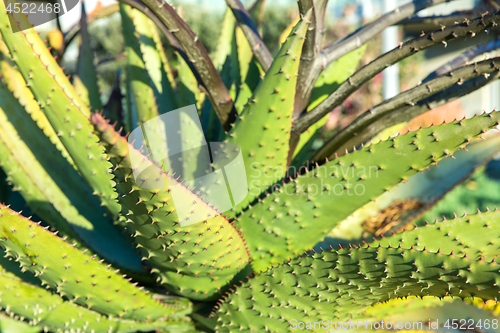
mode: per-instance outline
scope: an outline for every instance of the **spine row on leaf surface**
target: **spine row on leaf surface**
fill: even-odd
[[[261,271],[272,265],[311,248],[325,237],[327,233],[356,210],[414,174],[436,164],[439,160],[452,155],[454,151],[464,148],[471,140],[499,125],[500,111],[487,114],[415,131],[368,146],[317,167],[305,174],[270,188],[268,193],[260,198],[258,204],[252,206],[237,217],[238,226],[242,229],[249,246],[254,271]],[[263,175],[261,181],[267,180]]]
[[[163,304],[153,299],[139,288],[135,286],[118,274],[119,270],[115,270],[109,265],[104,265],[103,260],[97,261],[94,256],[89,256],[37,224],[4,207],[0,207],[0,219],[2,227],[0,231],[0,244],[6,251],[7,255],[18,261],[22,269],[30,272],[40,279],[41,283],[60,295],[70,299],[75,303],[104,314],[117,317],[142,321],[183,315],[190,311],[188,300],[171,305]]]
[[[220,215],[188,188],[180,187],[184,189],[182,196],[186,202],[192,202],[205,207],[209,215],[202,222],[181,226],[170,190],[145,189],[137,185],[131,168],[130,159],[137,159],[150,164],[148,170],[141,180],[160,183],[165,182],[167,187],[179,184],[178,179],[155,165],[131,146],[98,114],[93,114],[92,120],[115,165],[115,172],[120,199],[123,209],[122,213],[128,218],[128,230],[133,236],[144,256],[151,264],[160,281],[175,292],[196,299],[206,299],[215,297],[219,289],[226,285],[249,261],[246,245],[241,235],[226,218]]]
[[[24,14],[7,15],[4,2],[0,6],[0,30],[3,39],[11,54],[12,58],[41,108],[65,147],[80,173],[106,208],[113,218],[117,218],[120,208],[116,200],[112,177],[108,172],[111,166],[98,142],[98,138],[93,134],[93,130],[88,118],[89,112],[86,106],[82,104],[74,89],[41,40],[37,33],[29,29],[28,33],[22,30],[16,33],[12,32],[11,22],[23,26],[30,26]]]
[[[351,319],[363,318],[367,308],[373,305],[390,299],[411,296],[453,296],[462,298],[479,297],[485,300],[499,300],[500,266],[495,262],[475,261],[464,257],[431,252],[379,246],[375,247],[368,246],[364,248],[324,252],[305,257],[298,258],[268,270],[247,282],[225,298],[216,313],[218,317],[217,332],[252,331],[284,332],[293,329],[294,323],[303,322],[343,321]],[[317,332],[333,330],[320,328]]]

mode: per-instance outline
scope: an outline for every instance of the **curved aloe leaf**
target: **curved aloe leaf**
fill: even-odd
[[[397,244],[403,248],[409,248],[434,252],[464,256],[473,260],[488,260],[497,259],[500,254],[498,247],[498,239],[500,239],[500,211],[496,210],[490,212],[480,213],[473,215],[469,215],[439,222],[430,223],[422,227],[416,227],[403,233],[396,234],[390,237],[377,240],[372,243],[374,245],[380,244],[382,246],[393,245]]]
[[[303,42],[311,13],[309,12],[297,25],[281,49],[266,75],[256,89],[251,100],[235,123],[226,141],[237,144],[241,148],[246,169],[248,185],[259,193],[266,188],[264,181],[254,185],[252,181],[261,174],[260,178],[264,178],[268,186],[284,176],[286,172],[286,166],[288,150],[288,141],[291,129],[295,87],[297,79],[296,74],[298,70]],[[239,211],[256,197],[255,192],[251,192],[238,206]]]
[[[140,35],[141,49],[144,55],[146,68],[150,74],[153,84],[157,104],[161,106],[159,113],[161,114],[178,108],[177,98],[175,89],[176,85],[171,68],[163,47],[160,36],[155,24],[144,16],[137,16],[140,25],[148,26],[150,30],[146,30],[144,35]]]
[[[297,15],[287,26],[281,33],[278,39],[279,44],[280,48],[286,41],[289,35],[292,31],[293,29],[300,20],[300,15]]]
[[[92,133],[93,129],[88,119],[89,111],[86,106],[82,106],[80,101],[73,88],[37,34],[30,29],[13,33],[10,23],[30,26],[24,14],[13,14],[10,21],[5,8],[5,3],[0,3],[0,31],[4,41],[8,47],[13,59],[35,97],[39,101],[46,116],[73,160],[83,178],[91,187],[113,218],[117,218],[120,208],[116,200],[114,184],[108,171],[111,165],[107,160],[102,148],[98,145],[96,136]]]
[[[253,261],[252,266],[255,271],[265,270],[270,265],[287,259],[294,253],[300,253],[311,248],[339,223],[359,208],[417,172],[426,168],[463,147],[471,140],[499,124],[500,112],[494,112],[473,118],[411,132],[364,148],[325,164],[302,176],[269,189],[272,193],[261,199],[260,203],[247,210],[238,217],[238,223],[246,237]]]
[[[25,322],[15,319],[14,316],[11,317],[4,314],[0,314],[0,331],[4,333],[37,333],[41,331],[41,327],[31,326]]]
[[[98,111],[102,110],[102,104],[100,98],[100,94],[97,82],[97,77],[95,69],[94,59],[92,51],[90,47],[90,36],[87,27],[87,18],[84,1],[81,4],[82,12],[80,22],[80,47],[77,68],[77,74],[78,78],[81,82],[82,99],[86,101],[93,111]]]
[[[125,46],[127,58],[127,71],[130,88],[130,93],[134,95],[132,99],[139,121],[139,125],[163,113],[173,110],[177,108],[177,100],[175,94],[174,88],[175,83],[173,79],[169,63],[165,55],[157,29],[153,22],[143,13],[124,4],[120,4],[120,9],[125,40]],[[157,107],[161,104],[162,110]],[[131,124],[134,127],[138,124]]]
[[[81,100],[61,68],[52,56],[39,36],[32,28],[30,23],[24,14],[20,13],[16,14],[14,12],[8,13],[5,8],[5,2],[1,7],[1,14],[0,18],[1,32],[5,42],[14,58],[14,62],[19,66],[19,70],[23,75],[26,82],[34,81],[38,81],[36,77],[28,76],[34,72],[40,74],[39,77],[44,79],[48,86],[52,88],[57,86],[65,92],[65,99],[70,100],[74,107],[78,109],[84,116],[89,116],[90,112],[87,105]],[[33,93],[38,100],[46,101],[47,93],[43,98],[39,98],[34,90]],[[19,34],[13,32],[20,27],[26,28]],[[37,59],[37,61],[25,61],[27,57],[32,60]],[[17,47],[13,46],[15,40],[18,42]],[[45,79],[48,74],[52,80]],[[29,83],[30,90],[33,88]],[[12,22],[17,28],[11,25]],[[14,56],[15,52],[19,57]],[[39,67],[44,69],[37,70]],[[26,71],[23,69],[27,67]]]
[[[7,255],[16,259],[23,270],[31,272],[50,288],[59,294],[79,304],[101,313],[122,318],[143,321],[171,317],[179,317],[190,312],[190,302],[186,300],[180,300],[171,305],[163,304],[153,299],[140,289],[131,284],[110,267],[84,253],[35,223],[23,217],[2,205],[0,211],[1,228],[0,233],[0,245],[6,249]]]
[[[99,114],[94,114],[92,119],[101,138],[116,165],[115,173],[119,181],[117,187],[119,191],[124,215],[128,217],[128,227],[144,256],[153,266],[153,272],[159,277],[159,281],[175,292],[196,299],[210,299],[217,295],[219,289],[226,285],[248,262],[249,258],[244,241],[232,224],[189,189],[178,185],[178,179],[160,169],[129,145],[127,141],[116,133]],[[216,216],[197,223],[181,226],[170,190],[145,189],[137,185],[131,167],[130,159],[140,160],[149,165],[145,176],[137,181],[164,182],[169,186],[175,186],[182,189],[184,201],[205,207],[208,216]]]
[[[107,317],[97,312],[87,309],[76,304],[65,300],[41,287],[22,280],[20,272],[9,270],[13,266],[6,258],[0,258],[0,305],[12,318],[0,316],[0,330],[7,333],[27,333],[44,331],[65,332],[70,327],[75,330],[98,332],[124,332],[150,331],[154,329],[163,329],[169,332],[185,332],[190,331],[194,328],[187,318],[168,319],[146,322],[140,322],[132,320]]]
[[[236,82],[240,80],[238,75],[239,62],[234,56],[236,52],[234,42],[235,27],[236,21],[234,16],[230,8],[226,6],[226,10],[222,22],[221,33],[219,37],[215,51],[211,56],[215,67],[220,74],[223,82],[228,89],[232,99],[235,100],[237,87]],[[221,137],[224,131],[220,122],[211,104],[205,99],[201,112],[201,118],[205,136],[209,142],[220,141],[219,137]]]
[[[2,75],[9,90],[24,108],[27,113],[31,115],[32,119],[36,122],[38,126],[56,147],[71,165],[76,168],[72,159],[45,115],[41,110],[39,105],[26,83],[22,75],[15,67],[7,47],[4,42],[0,39],[1,58],[0,63]]]
[[[463,257],[410,249],[368,246],[364,248],[324,252],[296,259],[269,270],[252,279],[238,288],[224,300],[217,312],[219,319],[218,332],[229,332],[236,329],[243,331],[288,331],[298,327],[298,323],[332,323],[363,318],[368,308],[375,304],[396,298],[411,296],[453,296],[462,298],[475,297],[497,300],[500,295],[500,265],[494,261],[488,262],[471,260]],[[315,332],[326,332],[335,328],[312,326]]]
[[[132,128],[158,116],[159,114],[155,99],[153,89],[150,84],[150,79],[141,50],[140,39],[145,30],[149,30],[147,25],[140,28],[134,24],[134,20],[146,22],[144,14],[125,4],[120,4],[120,11],[122,19],[122,23],[125,46],[125,50],[127,58],[127,79],[129,83],[130,90],[128,93],[133,95],[134,110],[136,110],[139,124],[131,124]],[[151,73],[156,82],[158,73]],[[143,31],[138,31],[139,28]]]
[[[400,184],[357,210],[343,221],[328,234],[326,239],[314,248],[329,248],[330,246],[337,247],[338,244],[345,245],[349,243],[358,241],[367,235],[371,237],[371,233],[367,232],[367,224],[373,224],[368,227],[378,235],[383,234],[391,230],[396,230],[409,223],[430,208],[448,192],[464,180],[475,170],[489,160],[499,151],[500,136],[497,132],[494,136],[485,141],[479,140],[470,144],[466,150],[457,151],[454,155],[455,159],[445,159],[439,162],[439,167],[432,165],[429,169],[410,177],[407,182]]]
[[[239,115],[243,112],[244,108],[251,98],[253,93],[261,80],[260,73],[257,63],[253,55],[252,49],[240,27],[236,27],[233,42],[233,49],[236,49],[239,67],[240,85],[238,88],[237,96],[235,102],[235,107]]]
[[[231,55],[233,46],[232,43],[236,21],[236,20],[230,8],[226,7],[221,29],[221,33],[218,40],[216,49],[214,55],[212,56],[214,65],[219,72],[221,71],[228,58]]]
[[[34,211],[39,216],[65,235],[75,240],[83,241],[88,247],[111,262],[115,263],[124,268],[137,272],[144,272],[141,263],[140,258],[126,238],[114,225],[97,198],[92,195],[92,191],[88,185],[71,165],[64,158],[44,134],[37,124],[10,93],[0,82],[0,154],[1,166],[8,175],[9,180]]]
[[[200,90],[198,86],[198,82],[196,78],[187,63],[183,60],[181,56],[177,55],[177,63],[176,67],[177,73],[177,86],[179,94],[178,97],[178,105],[182,107],[193,104],[197,104],[196,105],[199,110],[202,102],[203,102],[205,95]]]
[[[168,85],[174,90],[178,89],[174,78],[174,74],[172,70],[171,65],[166,55],[162,42],[160,35],[156,26],[150,19],[149,24],[151,27],[152,37],[156,45],[156,49],[161,59],[164,71],[165,71],[168,81],[169,82],[161,81]]]

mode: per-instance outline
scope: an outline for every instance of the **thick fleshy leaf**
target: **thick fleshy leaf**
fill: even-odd
[[[87,17],[84,2],[81,3],[82,13],[80,23],[80,47],[77,68],[77,75],[82,85],[82,93],[86,96],[82,96],[84,100],[86,100],[93,111],[102,111],[102,106],[95,68],[93,53],[90,47],[90,36],[87,27]]]
[[[459,184],[466,180],[471,173],[490,159],[500,150],[500,135],[496,131],[488,140],[478,140],[470,144],[466,150],[457,151],[454,155],[454,159],[450,158],[440,161],[438,166],[430,166],[429,169],[411,176],[406,182],[394,187],[377,198],[363,206],[343,221],[328,234],[324,241],[316,245],[316,249],[322,248],[336,247],[340,244],[344,246],[353,242],[357,242],[366,237],[379,236],[389,232],[398,230],[432,207]]]
[[[144,39],[151,36],[145,36],[146,33],[150,34],[150,30],[148,25],[143,26],[147,19],[144,14],[125,4],[120,4],[120,8],[127,61],[126,67],[128,84],[130,88],[131,99],[134,104],[134,110],[137,112],[138,124],[131,123],[132,129],[160,115],[156,104],[154,91],[150,83],[151,82],[141,50],[141,45],[140,38]],[[161,66],[159,71],[151,71],[152,78],[156,83],[161,77]],[[150,51],[147,46],[143,45],[142,49]],[[148,54],[150,63],[152,55]],[[138,23],[136,26],[134,20]]]
[[[271,193],[238,217],[238,223],[246,237],[253,261],[253,269],[258,272],[273,264],[286,260],[295,253],[300,253],[311,248],[318,242],[322,240],[327,233],[356,210],[414,174],[434,164],[466,145],[471,140],[499,124],[500,112],[494,112],[472,118],[419,130],[368,146],[327,163],[303,175],[269,189]]]
[[[471,260],[464,257],[431,252],[381,246],[376,248],[368,246],[363,248],[323,252],[309,256],[298,258],[271,269],[250,280],[237,289],[224,300],[216,314],[219,318],[218,332],[229,332],[237,329],[242,332],[259,331],[277,331],[282,332],[300,328],[312,329],[316,332],[328,332],[336,328],[328,326],[307,326],[316,323],[342,322],[365,317],[366,312],[372,305],[392,299],[410,296],[429,296],[479,297],[485,300],[497,300],[500,295],[500,265],[494,261],[490,262]]]
[[[285,176],[288,151],[288,142],[291,129],[295,87],[303,42],[311,13],[309,12],[296,26],[294,30],[282,47],[280,52],[273,62],[269,70],[254,92],[251,100],[238,118],[229,134],[227,141],[238,145],[241,149],[246,169],[248,186],[253,190],[237,207],[237,211],[242,209],[252,201],[268,186]],[[251,183],[257,178],[263,181]]]
[[[1,166],[8,175],[8,179],[35,213],[53,227],[74,241],[78,240],[100,256],[123,268],[137,272],[144,272],[139,256],[125,236],[113,223],[113,221],[100,204],[99,199],[94,196],[89,186],[61,154],[40,128],[40,124],[47,125],[43,129],[51,128],[49,124],[44,123],[43,112],[33,110],[30,116],[20,104],[1,82],[0,84],[0,156]],[[40,116],[38,123],[33,120],[34,116]]]
[[[38,126],[56,147],[71,165],[74,166],[74,162],[69,155],[66,149],[45,115],[41,110],[39,105],[26,83],[21,73],[17,69],[11,58],[9,51],[3,40],[0,40],[1,58],[0,62],[1,66],[2,75],[8,89],[24,108],[25,110],[32,118],[36,122]]]
[[[191,331],[193,327],[188,318],[163,319],[147,322],[140,322],[128,319],[120,319],[105,316],[99,313],[77,305],[64,299],[37,285],[24,280],[29,273],[22,273],[16,263],[0,256],[0,306],[10,317],[0,314],[0,331],[7,333],[31,333],[43,331],[66,332],[70,326],[73,330],[100,332],[146,332],[155,329],[160,329],[174,333]]]
[[[54,291],[78,304],[107,315],[142,321],[171,317],[181,317],[191,311],[189,300],[180,299],[171,304],[163,304],[152,298],[143,291],[126,280],[110,267],[77,249],[39,225],[25,218],[1,205],[0,210],[0,219],[2,227],[0,231],[0,245],[6,249],[7,255],[13,258],[18,262],[23,270],[29,271],[39,278],[41,282]]]
[[[112,159],[116,164],[115,173],[119,182],[117,187],[120,192],[120,199],[123,209],[123,214],[128,217],[128,230],[135,238],[144,257],[153,267],[152,271],[157,275],[160,282],[176,293],[196,299],[212,299],[218,294],[218,290],[226,285],[248,263],[249,258],[245,243],[240,234],[226,218],[219,215],[215,208],[185,186],[180,186],[179,179],[157,167],[114,131],[103,118],[95,114],[92,119]],[[178,210],[173,200],[172,187],[176,188],[176,195],[182,197],[181,201],[204,207],[204,218],[200,222],[181,226]],[[131,160],[139,161],[148,166],[139,179],[135,179],[132,171]],[[167,184],[168,190],[153,185]],[[149,188],[144,188],[138,185],[147,183]]]
[[[117,218],[120,208],[116,200],[116,193],[114,189],[114,184],[108,171],[111,166],[98,143],[98,139],[93,133],[93,129],[87,117],[90,113],[86,106],[82,104],[74,89],[37,34],[32,29],[22,30],[16,33],[12,31],[11,23],[24,26],[31,26],[23,14],[7,14],[3,1],[0,5],[0,31],[15,63],[34,96],[39,103],[49,121],[81,174],[113,218]]]

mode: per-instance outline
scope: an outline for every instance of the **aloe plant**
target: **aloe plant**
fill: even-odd
[[[450,327],[449,316],[471,316],[484,332],[498,331],[499,264],[500,211],[496,210],[411,227],[411,222],[499,150],[499,136],[489,131],[500,126],[500,112],[493,112],[396,135],[391,129],[433,108],[471,92],[499,78],[500,58],[491,58],[470,64],[454,60],[417,86],[366,111],[317,150],[312,149],[331,110],[386,67],[424,49],[494,30],[500,20],[500,12],[487,14],[413,38],[357,70],[368,40],[386,27],[440,1],[416,1],[387,14],[340,40],[323,47],[326,0],[298,0],[300,18],[290,26],[278,53],[269,52],[252,18],[261,17],[265,1],[257,1],[249,11],[237,0],[227,0],[227,10],[215,54],[209,55],[195,34],[172,7],[160,0],[127,0],[92,16],[92,20],[120,11],[124,39],[124,66],[108,101],[100,96],[83,3],[79,30],[73,26],[69,40],[82,35],[77,70],[68,77],[22,13],[8,12],[0,1],[0,165],[12,189],[1,188],[5,202],[0,207],[0,331],[159,332],[248,332],[329,331],[360,320],[368,332],[379,319],[393,325],[414,315],[423,323],[423,309],[433,309],[432,318]],[[241,156],[242,179],[226,175],[233,198],[232,209],[219,209],[189,182],[200,170],[210,173],[202,163],[206,141],[221,143],[220,155],[231,156],[233,147]],[[156,159],[165,149],[166,130],[153,122],[191,104],[198,108],[198,117],[177,119],[181,147],[196,147],[180,154],[182,167],[170,156]],[[6,206],[13,191],[18,192],[34,215],[29,217]],[[187,223],[178,204],[201,208],[206,215],[196,223]],[[147,140],[134,142],[147,127]],[[238,186],[249,193],[236,200]],[[381,140],[370,142],[379,133],[385,133]],[[137,176],[137,163],[146,171]],[[492,49],[479,45],[474,50]],[[196,133],[200,123],[204,134]]]

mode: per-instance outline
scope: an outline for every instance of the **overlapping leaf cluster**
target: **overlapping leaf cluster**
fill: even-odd
[[[277,55],[268,52],[252,19],[262,13],[264,1],[257,1],[249,13],[239,1],[229,0],[216,53],[210,57],[197,37],[171,6],[159,0],[127,1],[103,12],[119,12],[123,29],[125,66],[110,99],[104,104],[99,92],[84,7],[80,28],[80,54],[76,72],[68,78],[41,39],[22,13],[8,13],[4,3],[0,3],[0,164],[13,191],[17,190],[40,222],[35,222],[6,206],[0,205],[0,326],[21,331],[135,332],[156,330],[174,332],[216,331],[225,332],[299,331],[298,322],[315,331],[329,331],[314,324],[352,319],[375,320],[383,317],[393,321],[409,312],[387,310],[392,306],[404,305],[411,310],[449,305],[466,312],[456,299],[477,298],[485,302],[476,317],[490,320],[495,315],[488,309],[499,297],[500,214],[497,210],[429,224],[368,242],[362,226],[373,222],[380,235],[413,219],[498,150],[499,137],[488,132],[500,125],[499,111],[422,129],[371,144],[370,137],[392,125],[407,121],[436,104],[456,98],[498,78],[500,59],[493,58],[460,67],[435,77],[367,111],[316,152],[312,150],[330,110],[385,67],[430,46],[494,28],[500,19],[496,12],[412,39],[355,72],[367,44],[353,46],[352,40],[366,40],[388,25],[439,1],[404,6],[343,39],[322,49],[326,1],[299,1],[300,18],[290,26]],[[172,161],[166,158],[161,165],[130,144],[118,127],[128,132],[165,113],[194,103],[198,107],[206,140],[231,143],[240,146],[250,190],[245,199],[223,215],[190,188],[179,186],[184,181],[170,171]],[[181,199],[204,207],[209,213],[204,221],[182,227],[171,190],[142,188],[134,176],[132,159],[149,166],[141,181],[162,182],[182,189]],[[199,166],[201,149],[182,154],[184,176],[194,175]],[[181,141],[203,139],[192,136],[197,126],[189,121],[179,121]],[[445,167],[431,182],[421,181],[425,170],[442,160]],[[162,142],[165,134],[160,130],[148,133],[149,142]],[[357,145],[349,154],[340,150],[349,144]],[[409,296],[446,298],[419,301]],[[327,244],[332,232],[341,242]],[[348,250],[336,245],[343,241],[352,243]],[[106,118],[117,120],[118,125],[111,125]],[[382,218],[388,210],[398,213]],[[470,143],[480,136],[486,141]],[[316,245],[322,252],[310,253]],[[326,252],[318,244],[331,246]]]

